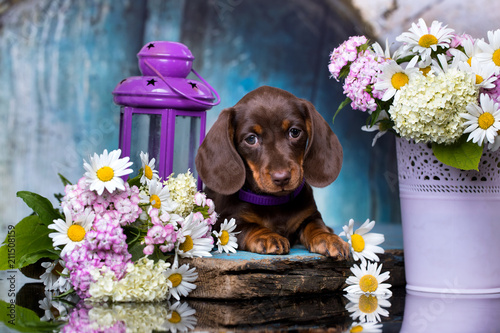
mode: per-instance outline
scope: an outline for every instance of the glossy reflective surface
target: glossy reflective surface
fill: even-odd
[[[478,332],[500,332],[500,327],[496,325],[500,311],[500,294],[484,295],[433,294],[407,291],[403,288],[395,288],[391,297],[357,296],[346,296],[342,294],[326,294],[303,297],[282,297],[242,300],[216,301],[193,299],[152,304],[123,303],[119,304],[96,304],[81,302],[69,296],[58,298],[44,292],[42,283],[30,283],[24,285],[17,294],[16,325],[0,326],[0,331],[13,332],[19,331],[38,332],[55,330],[65,332],[126,332],[169,332],[224,332],[228,331],[255,332],[311,331],[318,332],[347,332],[361,320],[373,318],[381,320],[374,330],[366,329],[362,332],[404,332],[408,333],[429,332],[461,332],[465,333]],[[54,322],[54,317],[61,319]]]

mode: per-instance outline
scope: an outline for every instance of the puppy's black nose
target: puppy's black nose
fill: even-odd
[[[276,172],[273,172],[271,175],[272,181],[273,181],[275,185],[282,187],[286,186],[289,182],[291,177],[291,175],[289,171],[280,171]]]

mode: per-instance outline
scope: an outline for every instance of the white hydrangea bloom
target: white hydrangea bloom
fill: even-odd
[[[477,103],[478,90],[470,73],[466,73],[456,68],[451,68],[444,72],[436,74],[431,72],[426,76],[417,74],[410,83],[401,88],[392,105],[389,112],[394,122],[396,132],[407,139],[412,139],[418,142],[433,142],[447,144],[453,143],[463,134],[464,122],[460,115],[470,103]]]
[[[173,175],[169,176],[165,182],[164,180],[164,185],[168,186],[173,200],[180,205],[172,212],[185,218],[193,210],[194,204],[194,197],[197,192],[197,188],[196,181],[192,174],[189,170],[186,174],[180,174],[175,177]]]
[[[95,304],[89,311],[89,319],[92,324],[92,328],[101,330],[112,327],[117,322],[124,322],[128,332],[151,332],[154,330],[161,330],[162,325],[168,316],[168,308],[162,303],[121,303],[119,304]]]
[[[129,263],[126,268],[127,273],[121,280],[117,281],[113,273],[105,266],[92,272],[92,277],[96,282],[91,283],[89,290],[91,296],[88,300],[98,302],[102,301],[125,302],[144,302],[161,301],[166,299],[168,295],[168,291],[172,284],[163,273],[171,265],[160,259],[157,263],[145,257],[136,262],[135,264]]]

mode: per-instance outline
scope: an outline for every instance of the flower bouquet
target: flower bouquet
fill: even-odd
[[[85,175],[74,185],[61,176],[65,186],[65,194],[56,195],[60,202],[61,210],[54,208],[49,200],[37,194],[23,191],[17,193],[35,213],[25,218],[13,227],[0,250],[2,270],[19,269],[42,260],[45,272],[41,277],[47,290],[55,290],[61,296],[75,291],[80,298],[95,302],[146,302],[167,300],[173,297],[178,300],[195,289],[196,270],[187,264],[179,265],[179,258],[210,256],[215,244],[220,252],[236,252],[235,219],[223,223],[220,231],[212,230],[217,218],[213,201],[197,190],[195,179],[189,171],[185,174],[171,175],[166,179],[160,179],[154,167],[155,159],[149,160],[148,154],[141,153],[142,167],[137,175],[126,182],[122,179],[133,172],[128,157],[120,158],[121,150],[104,151],[102,155],[94,154],[88,162],[84,161]],[[15,252],[9,251],[12,238],[15,242]]]
[[[459,34],[435,20],[429,28],[422,18],[395,39],[402,44],[394,51],[386,41],[385,49],[378,43],[371,43],[363,36],[351,37],[332,52],[330,56],[329,70],[333,78],[344,80],[343,91],[347,98],[339,107],[336,114],[349,103],[353,109],[368,113],[367,124],[361,128],[366,131],[378,131],[372,144],[382,135],[389,131],[409,140],[432,144],[433,153],[441,163],[463,170],[477,170],[484,147],[494,151],[500,146],[500,112],[499,108],[500,90],[497,85],[497,79],[500,74],[500,30],[488,31],[488,41],[473,38],[466,34]]]

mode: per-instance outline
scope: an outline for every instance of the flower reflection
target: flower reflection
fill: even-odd
[[[360,332],[365,333],[382,333],[382,327],[383,325],[378,323],[370,322],[360,323],[356,322],[352,324],[351,325],[348,330],[343,333],[356,333]]]
[[[84,302],[80,302],[69,315],[68,322],[60,331],[64,333],[75,332],[163,332],[169,331],[174,333],[181,332],[186,332],[196,326],[197,320],[195,316],[195,311],[186,303],[177,302],[172,305],[169,303],[138,303],[100,304]]]
[[[195,327],[197,322],[196,318],[194,315],[196,311],[189,307],[187,303],[177,302],[170,306],[169,313],[167,319],[162,326],[163,329],[175,333],[178,331],[181,332],[185,332]]]
[[[67,295],[59,298],[59,292],[57,291],[52,292],[48,291],[45,291],[45,296],[43,300],[38,301],[40,309],[44,310],[44,316],[39,319],[42,321],[52,321],[57,320],[63,321],[67,320],[68,316],[69,309],[72,307],[71,303],[75,304],[74,303],[75,299],[74,295]]]
[[[350,315],[353,320],[358,320],[362,322],[381,322],[381,316],[387,317],[390,312],[383,308],[391,307],[391,304],[388,300],[390,296],[377,295],[371,294],[348,294],[344,296],[350,301],[346,306],[346,310],[351,313]]]

